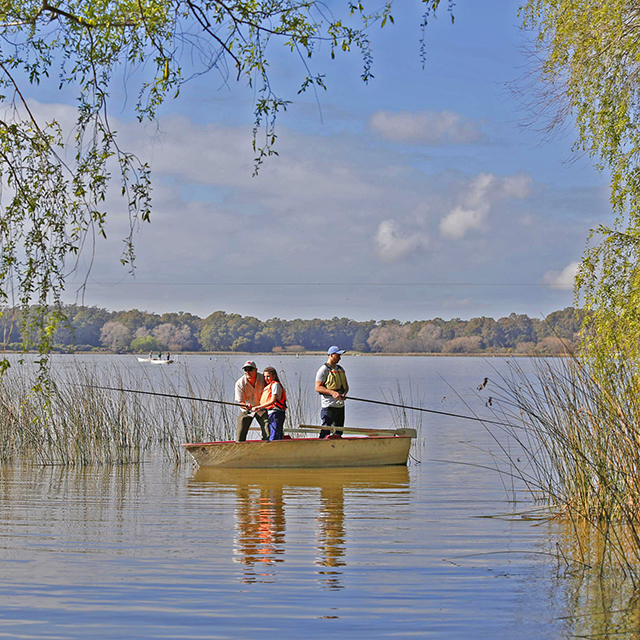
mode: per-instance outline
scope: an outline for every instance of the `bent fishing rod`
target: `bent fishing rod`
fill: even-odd
[[[503,426],[506,423],[481,418],[477,417],[454,413],[388,402],[347,396],[343,399],[399,408],[464,419]],[[198,397],[147,391],[94,385],[78,385],[88,388],[114,391],[180,399],[198,401],[231,406],[244,407],[239,403],[210,399]]]
[[[204,398],[192,396],[187,396],[157,392],[111,387],[92,385],[77,385],[85,388],[96,389],[139,394],[171,398],[176,399],[193,400],[203,402],[241,407],[244,405],[238,403]]]
[[[383,401],[360,398],[349,396],[345,396],[344,399],[393,407],[412,410],[458,418],[476,421],[504,426],[505,423],[481,418],[475,416],[471,416],[436,410],[413,406],[405,405]]]

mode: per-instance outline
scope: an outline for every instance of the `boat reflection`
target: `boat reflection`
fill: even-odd
[[[192,479],[193,483],[206,483],[224,490],[235,489],[235,525],[234,558],[243,566],[243,581],[248,582],[275,582],[276,565],[285,561],[286,510],[296,511],[296,503],[302,501],[306,507],[315,500],[315,562],[319,583],[327,589],[342,589],[342,573],[347,564],[346,532],[349,513],[349,496],[375,498],[375,494],[392,489],[409,492],[409,472],[405,466],[389,467],[366,467],[343,469],[285,469],[279,470],[198,468]],[[361,515],[361,503],[357,508]]]
[[[345,555],[345,532],[344,485],[336,486],[322,486],[320,490],[320,508],[317,520],[318,524],[317,533],[317,552],[316,563],[320,568],[318,574],[325,577],[323,583],[329,588],[339,589],[343,586],[340,579],[342,572],[340,568],[346,566]]]
[[[244,574],[245,582],[252,582],[256,581],[267,582],[274,572],[270,569],[271,565],[283,561],[285,532],[283,486],[258,487],[241,484],[236,484],[237,497],[234,554],[235,559],[247,568]]]

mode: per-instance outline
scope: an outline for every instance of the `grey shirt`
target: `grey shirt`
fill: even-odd
[[[344,406],[344,399],[336,399],[329,395],[320,394],[321,400],[321,408],[334,407],[339,408]],[[318,370],[315,380],[323,385],[325,384],[330,370],[325,362]]]

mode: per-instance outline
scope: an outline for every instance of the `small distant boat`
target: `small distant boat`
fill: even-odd
[[[406,465],[412,440],[417,435],[414,429],[389,430],[342,427],[340,431],[359,435],[342,437],[334,435],[324,439],[312,438],[286,438],[280,441],[270,442],[251,440],[244,442],[227,441],[203,443],[187,443],[183,445],[200,467],[237,468],[310,468],[376,466]],[[304,425],[288,432],[316,431],[325,427]]]
[[[142,363],[161,364],[170,364],[174,362],[174,360],[170,358],[169,359],[165,358],[154,357],[144,356],[137,356],[137,360]]]

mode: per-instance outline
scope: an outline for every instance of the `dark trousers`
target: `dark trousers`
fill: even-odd
[[[241,442],[246,440],[249,429],[254,417],[260,426],[262,434],[262,440],[269,440],[269,434],[267,426],[267,415],[265,412],[263,415],[246,413],[241,413],[237,419],[237,430],[236,441]]]
[[[321,409],[321,424],[324,426],[333,426],[340,427],[344,426],[345,418],[345,407],[327,407]],[[331,434],[331,430],[321,430],[319,437],[324,438]],[[342,431],[335,431],[336,435],[342,435]]]
[[[269,435],[269,441],[282,440],[284,435],[283,430],[285,419],[285,411],[275,410],[277,411],[270,412],[268,417]]]

